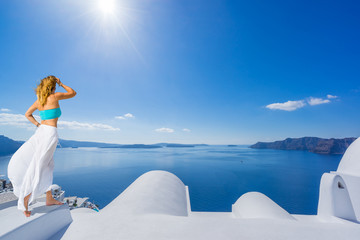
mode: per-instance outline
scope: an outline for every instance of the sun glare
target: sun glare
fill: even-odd
[[[133,49],[143,62],[144,62],[142,55],[141,55],[131,37],[133,33],[130,31],[140,28],[135,24],[139,22],[139,18],[140,14],[144,13],[136,4],[137,1],[129,0],[91,0],[91,8],[88,13],[92,16],[88,18],[91,22],[89,25],[88,33],[95,32],[94,39],[97,47],[101,45],[105,49],[110,49],[115,46],[121,46],[124,50],[127,47]]]
[[[115,5],[115,0],[99,0],[98,3],[99,9],[105,14],[110,14],[114,12],[115,11],[116,3]]]

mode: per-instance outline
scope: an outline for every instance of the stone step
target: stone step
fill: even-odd
[[[72,221],[71,213],[67,204],[61,205],[46,206],[44,202],[35,202],[32,206],[33,209],[30,217],[26,217],[23,212],[17,209],[17,201],[7,202],[7,206],[0,211],[0,240],[27,239],[34,239],[38,240],[43,239],[51,239],[60,232],[62,231],[70,225]]]

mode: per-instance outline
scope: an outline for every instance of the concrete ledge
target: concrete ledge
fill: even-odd
[[[16,205],[0,210],[0,240],[27,239],[31,240],[49,239],[67,226],[69,226],[72,220],[69,208],[67,204],[61,205],[47,206],[43,203],[34,203],[33,208],[32,215],[28,218],[24,215],[22,211],[18,210]]]

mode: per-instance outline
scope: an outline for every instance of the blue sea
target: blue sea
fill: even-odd
[[[291,214],[316,214],[318,201],[320,180],[323,173],[336,170],[342,156],[338,155],[321,155],[303,151],[295,151],[260,149],[252,149],[247,146],[200,146],[192,148],[166,148],[144,149],[102,148],[57,148],[54,157],[55,163],[54,182],[62,187],[66,192],[66,196],[88,197],[102,209],[115,198],[138,177],[149,170],[165,170],[175,174],[189,187],[191,206],[192,211],[231,211],[231,205],[243,194],[250,191],[257,191],[265,194]],[[6,175],[7,166],[11,156],[0,157],[0,174]]]

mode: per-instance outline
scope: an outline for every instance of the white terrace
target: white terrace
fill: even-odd
[[[16,200],[0,205],[0,239],[148,239],[243,239],[324,239],[329,240],[350,239],[358,240],[360,234],[360,137],[348,149],[342,159],[336,172],[324,173],[321,180],[319,202],[317,215],[291,215],[265,195],[257,192],[246,193],[235,202],[232,207],[232,212],[191,212],[188,189],[179,178],[171,173],[163,171],[151,171],[142,175],[114,200],[99,212],[84,208],[75,209],[70,212],[67,205],[46,207],[44,202],[37,202],[33,207],[32,217],[27,218],[16,207]]]

